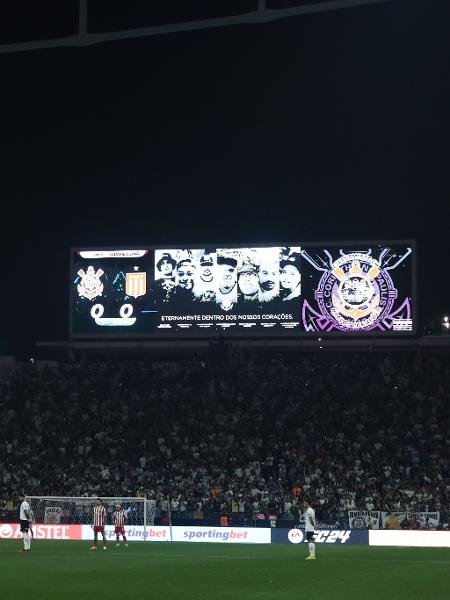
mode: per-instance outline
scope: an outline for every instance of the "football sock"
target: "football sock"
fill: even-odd
[[[309,551],[311,556],[315,556],[315,543],[311,543],[310,541],[309,546]]]
[[[29,534],[28,532],[24,532],[23,535],[24,549],[26,550],[30,549],[30,541]]]

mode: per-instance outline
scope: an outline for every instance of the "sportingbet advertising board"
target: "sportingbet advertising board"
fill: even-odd
[[[271,543],[271,533],[269,528],[248,528],[228,527],[220,528],[193,526],[174,526],[171,528],[168,526],[148,526],[145,532],[143,526],[129,526],[125,528],[126,537],[130,541],[150,541],[163,542],[167,541],[192,542],[232,543],[267,544]],[[82,539],[89,540],[93,539],[93,533],[90,525],[82,525]],[[107,540],[115,540],[114,526],[106,525],[105,532]]]
[[[173,528],[173,541],[192,542],[229,543],[252,544],[271,544],[271,530],[268,528],[252,528],[230,527],[219,528],[203,527],[178,526]]]
[[[166,526],[148,526],[145,531],[143,526],[129,526],[131,525],[125,527],[125,534],[128,541],[145,541],[166,542],[170,541],[170,527]],[[81,539],[86,540],[93,540],[93,531],[91,525],[82,525]],[[114,525],[105,525],[105,536],[108,541],[112,541],[116,539],[115,530]]]

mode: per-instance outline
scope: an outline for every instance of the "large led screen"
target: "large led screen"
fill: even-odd
[[[148,336],[177,336],[185,337],[220,333],[257,335],[378,334],[412,334],[415,328],[414,269],[415,254],[414,245],[408,242],[379,243],[348,243],[228,246],[152,247],[116,249],[81,249],[72,251],[71,294],[71,335],[75,337]]]

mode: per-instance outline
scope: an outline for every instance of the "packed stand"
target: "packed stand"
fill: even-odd
[[[0,449],[1,453],[0,496],[3,506],[23,490],[29,495],[102,496],[131,496],[146,494],[164,514],[170,507],[173,517],[228,513],[234,515],[276,514],[280,518],[298,518],[299,498],[309,494],[321,520],[327,522],[354,509],[375,510],[446,511],[450,501],[450,364],[445,354],[312,354],[283,360],[276,358],[263,365],[254,362],[223,368],[209,368],[203,363],[186,365],[137,362],[87,362],[83,364],[58,364],[56,368],[21,367],[10,381],[0,383]]]

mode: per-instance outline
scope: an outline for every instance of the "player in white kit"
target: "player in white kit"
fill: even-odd
[[[311,507],[310,500],[306,497],[303,501],[303,506],[305,510],[305,528],[306,538],[308,542],[309,548],[309,555],[305,560],[316,560],[315,550],[314,535],[316,525],[315,518],[315,510]]]
[[[23,537],[23,541],[24,547],[22,552],[30,552],[30,544],[31,546],[29,531],[31,519],[31,511],[30,506],[26,499],[26,497],[24,494],[19,496],[20,502],[21,500],[19,517],[20,523],[20,529],[22,533]]]

